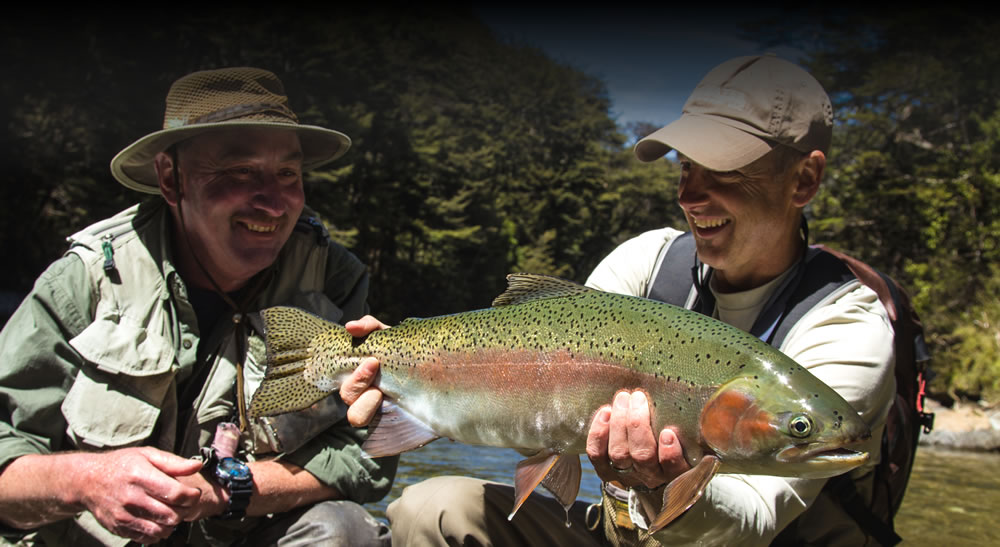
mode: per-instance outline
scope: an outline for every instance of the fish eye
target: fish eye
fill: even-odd
[[[798,414],[791,418],[788,424],[788,429],[792,436],[803,438],[809,436],[812,430],[813,426],[812,422],[808,415],[802,414]]]

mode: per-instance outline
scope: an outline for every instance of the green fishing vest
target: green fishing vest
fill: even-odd
[[[85,359],[61,407],[72,449],[99,450],[148,445],[186,457],[197,456],[201,447],[211,444],[217,424],[234,415],[237,347],[232,329],[220,324],[208,335],[213,347],[222,347],[211,363],[186,424],[178,424],[179,409],[176,377],[182,363],[195,364],[200,337],[192,307],[178,305],[178,299],[186,300],[186,286],[167,259],[170,254],[170,226],[167,208],[161,203],[134,206],[70,236],[68,253],[76,254],[86,266],[95,300],[91,324],[68,342]],[[255,311],[278,303],[307,309],[332,321],[340,321],[345,313],[323,293],[331,275],[327,266],[331,247],[325,229],[305,211],[277,260],[274,275],[255,300]],[[306,411],[252,422],[241,438],[242,449],[250,459],[293,451],[346,415],[346,406],[335,396]],[[111,534],[89,512],[39,529],[40,537],[58,544],[91,545],[126,545],[129,541]],[[245,396],[248,400],[259,385],[264,371],[264,345],[259,328],[250,328],[244,369]]]
[[[178,424],[176,375],[181,362],[194,363],[199,340],[192,308],[177,306],[176,298],[186,298],[185,284],[164,258],[169,255],[169,226],[166,206],[141,212],[137,205],[70,236],[70,252],[79,256],[87,267],[97,300],[91,324],[69,342],[86,360],[61,408],[68,423],[67,434],[78,449],[99,449],[149,445],[185,456],[197,455],[199,448],[211,443],[216,424],[234,414],[234,384],[236,377],[237,345],[231,329],[218,324],[207,340],[222,347],[212,364],[187,424]],[[344,312],[324,294],[329,247],[314,221],[307,230],[296,230],[282,250],[274,276],[255,300],[257,309],[278,304],[302,307],[335,322],[341,319]],[[281,420],[262,420],[251,424],[242,438],[244,451],[251,456],[291,451],[344,415],[342,405],[328,404],[301,420],[287,419],[295,426],[280,427]],[[264,345],[257,328],[251,328],[244,370],[246,399],[256,391],[264,372]],[[309,433],[289,434],[289,430],[318,422],[323,426]]]

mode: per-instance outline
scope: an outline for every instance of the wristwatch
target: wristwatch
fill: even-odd
[[[233,457],[224,457],[219,459],[214,470],[215,477],[219,484],[229,492],[228,508],[218,517],[222,519],[234,519],[243,517],[248,506],[253,489],[253,477],[250,469],[245,462]]]

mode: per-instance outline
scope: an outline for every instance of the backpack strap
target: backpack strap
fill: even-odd
[[[896,284],[886,276],[865,263],[850,256],[822,245],[816,245],[815,247],[835,257],[850,269],[853,275],[865,285],[875,291],[886,310],[892,322],[896,322],[898,316],[896,308],[897,292],[889,288]]]
[[[923,327],[907,293],[894,279],[854,258],[823,246],[816,246],[826,252],[836,257],[846,265],[862,283],[874,290],[887,311],[894,330],[897,363],[914,363],[912,368],[896,367],[897,391],[908,401],[914,401],[918,412],[918,418],[925,434],[930,432],[933,427],[934,414],[924,412],[923,403],[925,386],[930,372],[927,365],[930,359],[930,352],[926,344]]]
[[[774,309],[773,305],[765,306],[751,332],[759,337],[763,335],[762,327],[761,320],[779,313],[778,322],[772,335],[764,341],[779,349],[786,336],[796,323],[821,301],[846,283],[854,281],[855,277],[845,264],[836,257],[816,247],[809,247],[799,270],[789,284],[776,293],[785,293],[785,303],[782,309]]]
[[[697,262],[695,242],[691,232],[685,232],[671,241],[665,253],[661,253],[657,273],[647,293],[648,298],[679,306],[684,307],[688,299],[692,285],[697,276]]]

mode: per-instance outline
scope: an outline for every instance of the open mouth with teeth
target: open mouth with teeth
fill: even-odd
[[[718,228],[723,226],[731,222],[729,219],[721,218],[703,219],[699,219],[695,218],[692,219],[694,224],[697,228],[706,229]]]
[[[263,233],[269,233],[273,232],[277,230],[277,225],[262,225],[246,223],[242,223],[242,225],[252,232]]]

